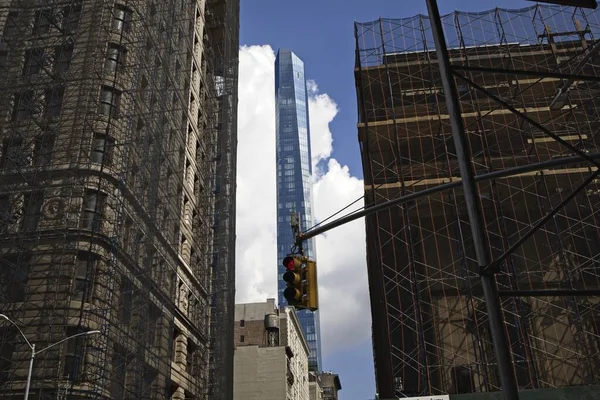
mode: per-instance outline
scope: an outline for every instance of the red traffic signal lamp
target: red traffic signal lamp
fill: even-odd
[[[284,258],[282,263],[287,270],[288,271],[292,271],[297,270],[301,267],[302,263],[301,256],[295,255],[297,256],[288,256]]]
[[[299,255],[290,255],[285,257],[282,263],[287,271],[283,274],[283,278],[287,286],[283,293],[284,298],[288,301],[288,305],[296,307],[298,309],[309,309],[315,312],[318,308],[318,301],[316,263],[306,257]]]

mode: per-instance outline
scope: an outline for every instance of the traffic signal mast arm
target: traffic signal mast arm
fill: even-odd
[[[451,182],[426,189],[390,200],[350,214],[328,223],[314,227],[304,233],[292,226],[294,233],[295,243],[298,248],[302,249],[302,242],[352,221],[388,208],[399,205],[428,196],[445,191],[462,187],[462,180],[458,179]],[[477,175],[474,178],[475,182],[481,182],[518,175],[529,172],[541,170],[578,163],[584,160],[580,155],[557,158],[551,160],[519,166]],[[587,154],[591,159],[600,160],[600,153]]]
[[[585,8],[596,9],[597,5],[596,0],[529,0],[527,1],[535,2],[555,4],[559,5],[575,7],[581,7]]]

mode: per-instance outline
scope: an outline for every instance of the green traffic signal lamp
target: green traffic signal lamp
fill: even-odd
[[[299,308],[303,308],[304,292],[304,272],[303,261],[300,256],[288,256],[282,261],[287,270],[283,275],[283,279],[286,283],[287,286],[283,293],[284,298],[285,298],[290,306],[295,306]]]
[[[284,296],[288,302],[289,305],[297,305],[302,302],[303,295],[302,284],[302,277],[300,271],[286,271],[283,276],[283,280],[286,282],[287,286],[283,293]]]

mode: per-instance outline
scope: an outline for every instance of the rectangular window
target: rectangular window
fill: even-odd
[[[2,151],[2,156],[0,164],[0,168],[6,170],[11,170],[24,168],[28,166],[30,161],[23,140],[20,138],[11,138],[3,142]]]
[[[181,331],[180,333],[179,328],[175,327],[172,332],[172,342],[171,340],[172,346],[171,357],[171,361],[175,361],[177,358],[178,343],[177,339],[180,334],[181,336]]]
[[[156,382],[156,378],[158,377],[158,371],[152,367],[148,364],[144,364],[143,371],[143,377],[144,383],[143,388],[141,394],[139,398],[152,398],[154,394],[159,392],[159,388],[155,386]]]
[[[244,335],[241,335],[240,338],[240,342],[244,342],[245,340],[245,339]]]
[[[107,51],[105,65],[104,67],[106,72],[113,73],[118,71],[122,69],[124,65],[125,61],[126,53],[126,49],[122,46],[113,43],[109,43]]]
[[[12,203],[9,195],[5,194],[6,195],[0,195],[0,232],[5,233],[10,225],[14,221],[14,217],[12,209]]]
[[[65,341],[66,351],[65,361],[63,369],[63,374],[68,377],[68,381],[75,382],[79,381],[79,376],[84,358],[85,340],[85,336],[81,336]],[[84,332],[83,329],[76,327],[67,327],[64,337],[69,337]]]
[[[129,217],[127,216],[124,222],[123,227],[123,235],[122,239],[123,247],[124,251],[129,254],[133,247],[133,220]]]
[[[89,302],[92,294],[92,283],[90,278],[97,262],[98,257],[96,254],[88,252],[79,252],[75,261],[75,269],[73,293],[72,299],[76,301]]]
[[[119,346],[115,346],[114,348],[112,360],[112,367],[111,392],[112,398],[116,399],[120,399],[124,396],[126,388],[127,376],[127,359],[126,352],[123,348]]]
[[[118,315],[120,322],[126,325],[130,324],[132,315],[133,297],[134,291],[134,287],[132,282],[128,278],[123,278],[121,284],[120,290],[119,309],[119,315]]]
[[[93,144],[91,158],[92,163],[99,164],[103,164],[110,167],[112,159],[112,153],[114,144],[112,139],[103,134],[96,134],[93,140]]]
[[[63,33],[67,34],[71,34],[77,30],[81,14],[82,8],[81,4],[73,4],[75,5],[68,6],[63,8],[63,14],[62,27]]]
[[[191,375],[195,372],[194,370],[196,354],[195,353],[197,349],[197,348],[192,341],[188,339],[187,344],[186,368],[186,372]]]
[[[23,302],[25,298],[31,258],[30,254],[21,252],[19,253],[5,254],[0,261],[0,303],[8,303]]]
[[[102,86],[100,97],[100,113],[105,116],[109,116],[114,118],[118,118],[118,113],[120,101],[121,92],[109,86]]]
[[[83,209],[82,228],[93,230],[99,229],[103,217],[104,205],[106,199],[106,195],[94,190],[86,190],[85,195],[84,193]]]
[[[65,45],[61,46],[57,46],[55,49],[54,66],[54,73],[63,73],[69,70],[73,53],[73,49],[74,49],[73,45]]]
[[[241,320],[240,321],[240,327],[244,327],[245,325],[245,320],[243,319]]]
[[[8,55],[8,51],[7,51],[3,50],[5,51],[0,51],[0,73],[6,73],[7,63]]]
[[[476,391],[476,386],[474,380],[473,371],[469,367],[465,366],[454,366],[451,371],[452,384],[450,393],[455,394],[471,393]]]
[[[42,207],[43,203],[44,195],[42,191],[35,192],[31,192],[24,195],[23,211],[22,230],[25,232],[32,232],[38,229],[39,225],[42,215]]]
[[[39,74],[43,67],[45,63],[45,53],[44,48],[37,48],[33,49],[25,50],[25,61],[23,71],[23,75],[30,75]]]
[[[12,11],[8,13],[8,16],[4,32],[4,37],[6,38],[10,38],[18,33],[19,29],[19,14],[20,13]]]
[[[17,329],[13,326],[9,326],[0,328],[0,384],[7,382],[12,378],[13,379],[12,360],[14,351],[17,344]]]
[[[33,163],[37,166],[42,166],[50,164],[52,160],[52,156],[54,148],[55,135],[51,133],[44,133],[44,134],[37,136],[34,141]]]
[[[131,251],[130,253],[137,262],[139,263],[143,262],[141,259],[142,254],[143,255],[145,239],[145,235],[142,231],[138,231],[135,237],[133,253],[133,255]]]
[[[112,29],[119,32],[128,32],[131,30],[132,20],[132,11],[128,8],[124,6],[120,5],[115,5],[112,24]]]
[[[44,96],[45,104],[45,108],[44,110],[45,116],[51,118],[60,116],[64,94],[64,87],[56,87],[54,88],[45,90],[45,98]]]
[[[35,15],[33,29],[33,34],[38,35],[48,33],[53,18],[53,14],[52,9],[45,9],[41,10],[35,11]]]
[[[156,346],[161,344],[159,342],[157,345],[157,338],[161,338],[160,333],[161,332],[160,325],[161,310],[157,306],[150,302],[149,307],[149,319],[148,334],[147,338],[149,346]]]
[[[35,108],[33,103],[34,95],[33,90],[25,90],[14,94],[14,97],[13,120],[22,120],[26,118],[31,117],[34,113]]]

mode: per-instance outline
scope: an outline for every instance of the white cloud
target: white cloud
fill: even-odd
[[[317,168],[319,161],[327,159],[332,154],[332,142],[333,144],[332,134],[329,129],[329,124],[334,118],[338,112],[337,104],[326,94],[319,93],[317,84],[313,81],[308,81],[309,105],[309,117],[311,138],[311,148],[314,180],[318,180],[327,171],[322,171]]]
[[[359,219],[334,229],[323,235],[317,236],[316,243],[318,261],[321,330],[323,354],[332,353],[359,344],[370,337],[371,325],[367,280],[365,238],[365,229],[363,219]],[[349,175],[348,167],[342,167],[334,158],[328,161],[328,171],[315,185],[314,189],[316,218],[321,221],[363,196],[363,181]],[[363,207],[362,199],[343,213]]]
[[[269,46],[243,47],[240,51],[238,126],[237,197],[236,297],[241,302],[252,302],[263,301],[268,297],[275,297],[276,289],[276,241],[275,140],[273,52]]]
[[[278,262],[276,248],[276,202],[274,80],[274,51],[268,46],[245,46],[240,49],[238,136],[236,295],[236,302],[260,302],[269,297],[276,297],[276,269]],[[320,317],[323,355],[348,349],[370,337],[370,312],[367,288],[364,222],[359,220],[316,237],[319,273]],[[308,80],[309,100],[309,112],[313,166],[323,159],[322,168],[315,173],[314,201],[317,220],[322,220],[363,195],[363,182],[351,176],[347,167],[330,158],[333,143],[329,125],[339,111],[335,101],[326,94],[320,93],[316,82]],[[362,206],[362,200],[350,209]]]

